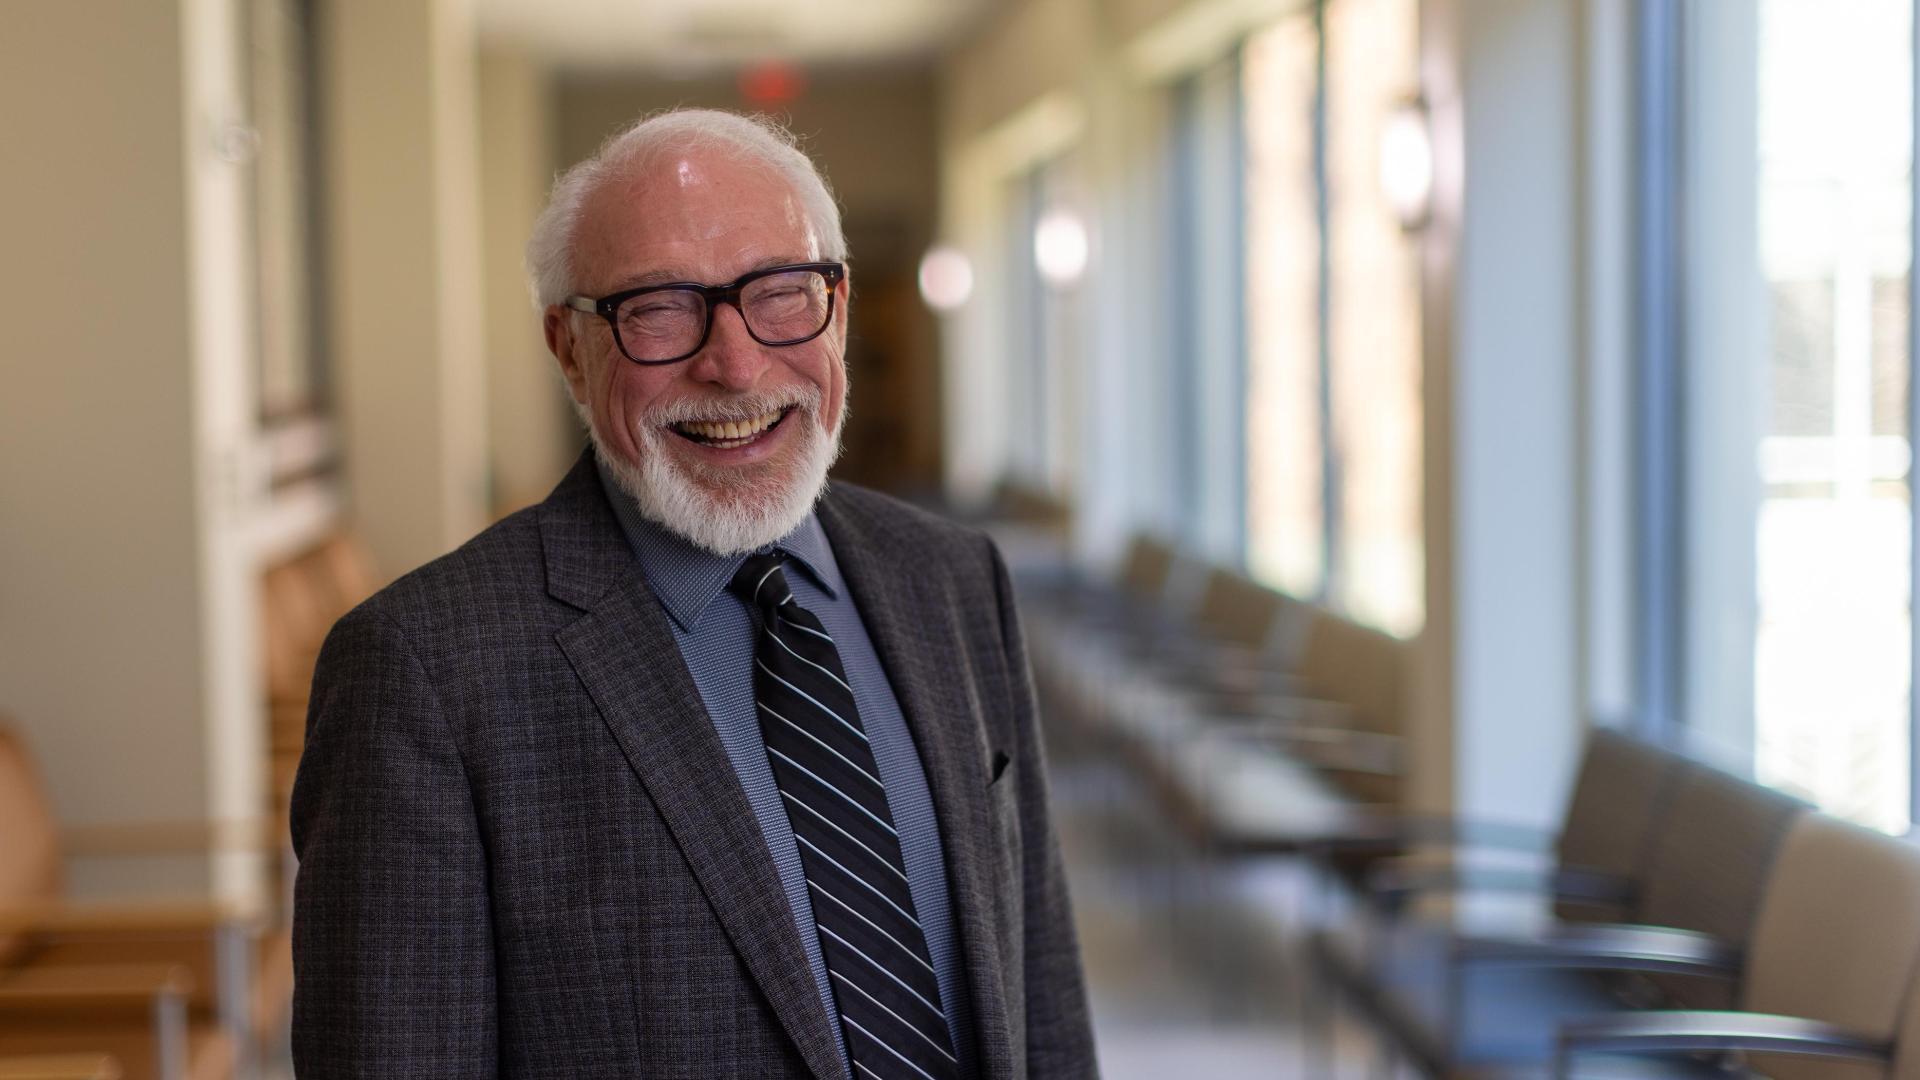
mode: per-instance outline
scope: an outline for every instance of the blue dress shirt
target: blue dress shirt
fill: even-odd
[[[758,630],[747,604],[725,590],[746,556],[721,557],[698,548],[647,519],[601,467],[602,485],[654,594],[670,617],[677,645],[766,839],[829,1020],[839,1032],[839,1017],[822,952],[798,848],[765,750],[755,705],[752,670]],[[834,640],[871,745],[900,841],[910,892],[925,935],[963,1078],[978,1075],[971,1017],[941,839],[923,766],[902,712],[816,516],[811,515],[773,546],[789,555],[787,580],[797,602],[817,617]],[[837,1040],[843,1067],[851,1075],[843,1039]]]

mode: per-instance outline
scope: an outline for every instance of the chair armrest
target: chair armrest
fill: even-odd
[[[1558,1035],[1553,1076],[1558,1080],[1567,1080],[1573,1057],[1590,1053],[1657,1053],[1746,1051],[1788,1054],[1887,1064],[1891,1058],[1891,1044],[1822,1022],[1787,1016],[1733,1012],[1675,1010],[1629,1013],[1603,1019],[1583,1020],[1563,1026]]]
[[[16,1019],[90,1017],[148,1020],[158,1000],[181,1000],[194,989],[193,978],[186,968],[175,965],[117,965],[57,966],[31,966],[7,976],[0,984],[0,1021]]]
[[[1217,692],[1187,688],[1171,688],[1169,692],[1173,699],[1193,711],[1211,725],[1234,722],[1309,723],[1363,730],[1354,726],[1355,710],[1347,703],[1294,693],[1277,692],[1273,693]]]
[[[1324,771],[1396,776],[1401,772],[1399,737],[1344,727],[1330,727],[1301,723],[1277,723],[1257,719],[1245,721],[1234,720],[1224,727],[1208,725],[1200,734],[1226,738],[1246,744],[1275,748],[1309,766]]]
[[[1551,849],[1555,836],[1543,828],[1521,823],[1458,818],[1444,815],[1407,814],[1385,806],[1356,815],[1351,827],[1339,836],[1329,836],[1318,847],[1326,854],[1393,852],[1425,847],[1435,847],[1547,854]]]
[[[1664,927],[1617,924],[1562,926],[1542,933],[1497,937],[1467,935],[1454,939],[1451,953],[1459,962],[1602,971],[1630,971],[1729,978],[1738,977],[1744,963],[1743,951],[1712,935]]]
[[[56,901],[0,906],[0,934],[67,935],[210,933],[238,925],[250,925],[250,918],[230,904],[201,900],[79,903]]]
[[[110,1055],[83,1053],[0,1057],[0,1080],[121,1080],[124,1073],[117,1059]]]
[[[1544,893],[1559,901],[1612,905],[1624,909],[1631,901],[1635,891],[1630,879],[1601,872],[1568,867],[1545,867],[1479,866],[1393,859],[1373,867],[1368,882],[1370,895],[1388,904],[1399,904],[1415,897],[1444,893]]]
[[[264,817],[225,820],[94,824],[64,827],[59,834],[59,846],[68,857],[141,856],[176,854],[204,854],[210,851],[262,851],[275,849],[279,838],[273,834],[271,820]]]

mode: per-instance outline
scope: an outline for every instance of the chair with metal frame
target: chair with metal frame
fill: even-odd
[[[1392,914],[1420,898],[1434,894],[1489,891],[1538,893],[1550,899],[1555,917],[1571,922],[1620,922],[1630,917],[1637,907],[1655,833],[1691,763],[1681,755],[1607,727],[1590,727],[1561,824],[1551,835],[1509,823],[1412,816],[1381,821],[1377,838],[1355,837],[1354,844],[1373,842],[1415,853],[1373,865],[1363,889],[1370,907]],[[1530,851],[1553,861],[1530,866],[1509,856]],[[1502,857],[1495,862],[1475,861],[1472,855],[1490,850]]]
[[[1666,809],[1644,820],[1649,841],[1643,867],[1612,897],[1594,894],[1606,877],[1582,875],[1580,891],[1555,895],[1565,913],[1587,918],[1596,899],[1615,904],[1637,923],[1560,922],[1518,933],[1413,918],[1392,923],[1385,932],[1361,937],[1329,931],[1315,936],[1313,952],[1319,968],[1423,1070],[1435,1076],[1475,1075],[1485,1067],[1545,1062],[1552,1052],[1551,1033],[1568,1017],[1657,1004],[1710,1005],[1725,993],[1726,982],[1697,979],[1703,967],[1740,963],[1775,851],[1788,828],[1808,808],[1796,799],[1695,763],[1676,776]],[[1577,792],[1573,806],[1594,803]]]
[[[1724,1076],[1709,1064],[1672,1060],[1677,1055],[1738,1055],[1746,1073],[1778,1080],[1851,1080],[1920,1077],[1920,1000],[1913,991],[1920,951],[1920,846],[1818,813],[1808,813],[1794,822],[1770,876],[1743,973],[1734,964],[1702,962],[1698,975],[1739,980],[1739,1011],[1659,1010],[1574,1021],[1559,1030],[1552,1073],[1556,1079],[1584,1075],[1575,1067],[1625,1055],[1647,1074],[1690,1070],[1687,1075]]]

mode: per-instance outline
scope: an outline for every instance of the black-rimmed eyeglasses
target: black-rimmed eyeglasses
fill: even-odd
[[[626,290],[595,299],[576,295],[564,301],[573,310],[601,315],[608,323],[623,354],[638,364],[665,364],[687,359],[702,350],[712,330],[714,308],[723,303],[734,305],[753,340],[768,346],[798,345],[821,335],[832,319],[837,285],[844,279],[846,267],[838,262],[815,262],[774,267],[751,272],[726,285],[675,282]]]

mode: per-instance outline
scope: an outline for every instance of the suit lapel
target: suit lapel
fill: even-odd
[[[586,612],[555,636],[623,753],[657,807],[734,946],[812,1071],[820,1078],[841,1076],[839,1052],[774,865],[755,817],[683,661],[663,614],[607,505],[589,453],[542,508],[542,535],[546,546],[550,594]]]
[[[965,650],[948,615],[964,599],[948,595],[940,580],[923,569],[926,553],[881,532],[879,524],[862,517],[830,494],[819,506],[819,516],[845,580],[899,702],[926,772],[941,835],[966,966],[984,1079],[1013,1076],[1013,1060],[1001,961],[1001,929],[993,916],[993,872],[978,839],[994,836],[985,786],[988,746],[968,702],[977,696],[969,684]]]

